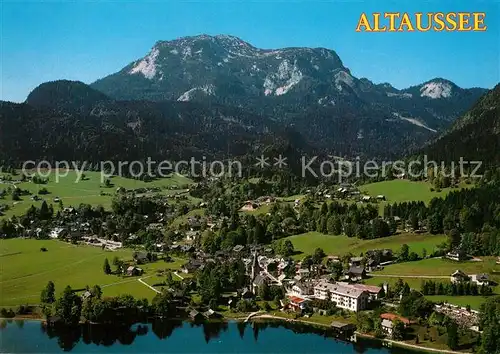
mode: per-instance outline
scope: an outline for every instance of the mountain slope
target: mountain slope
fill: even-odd
[[[170,100],[212,102],[243,108],[274,117],[288,123],[296,123],[296,116],[317,115],[317,111],[323,111],[340,106],[345,107],[326,113],[334,119],[339,119],[347,107],[350,114],[354,119],[374,110],[378,119],[398,120],[416,131],[425,130],[428,137],[433,136],[434,131],[444,129],[455,119],[469,109],[485,90],[481,89],[463,89],[444,79],[434,79],[420,85],[403,90],[398,90],[388,84],[375,84],[367,79],[354,77],[335,52],[324,48],[303,48],[259,49],[236,37],[221,35],[215,36],[201,35],[169,41],[158,41],[146,56],[128,65],[118,72],[93,83],[92,87],[116,99],[127,99]],[[312,141],[319,141],[314,131],[309,137]]]
[[[110,98],[99,91],[93,89],[82,82],[66,80],[60,80],[56,81],[43,83],[33,90],[28,96],[25,102],[34,106],[54,108],[55,109],[76,109],[87,108],[97,102],[110,100]]]
[[[147,158],[172,160],[196,158],[226,158],[256,153],[270,147],[286,151],[298,152],[309,148],[296,133],[264,117],[244,112],[237,108],[186,102],[115,101],[109,99],[84,84],[77,82],[54,82],[41,85],[31,93],[26,104],[0,103],[0,160],[12,160],[19,161],[40,159],[57,160],[143,160]],[[38,99],[49,96],[50,100]]]
[[[500,84],[483,96],[472,108],[456,121],[452,128],[444,135],[425,148],[423,152],[433,159],[439,161],[458,162],[461,157],[466,161],[480,161],[489,166],[500,165]]]

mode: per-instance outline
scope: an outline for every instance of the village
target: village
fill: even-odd
[[[18,237],[69,243],[77,248],[86,247],[103,252],[106,258],[104,269],[110,280],[103,280],[107,291],[116,284],[129,283],[134,295],[168,299],[174,316],[185,316],[196,321],[227,319],[275,318],[316,324],[333,329],[345,340],[355,340],[356,335],[370,335],[390,340],[438,338],[423,325],[434,312],[452,320],[464,330],[479,333],[479,312],[467,306],[456,306],[443,301],[432,303],[426,296],[489,296],[498,278],[483,271],[471,272],[470,265],[461,270],[461,264],[483,261],[459,245],[443,248],[429,246],[429,253],[413,250],[407,244],[383,241],[402,237],[406,240],[428,243],[433,224],[422,218],[410,215],[404,210],[414,205],[389,204],[384,194],[367,192],[353,183],[343,183],[338,185],[310,187],[287,197],[279,197],[269,191],[273,183],[248,183],[244,188],[236,183],[230,183],[231,191],[227,192],[225,183],[215,180],[216,189],[207,181],[201,181],[186,188],[137,188],[109,187],[110,209],[88,205],[63,205],[63,198],[54,197],[50,206],[42,199],[40,208],[31,207],[23,217],[13,219],[9,226]],[[447,274],[413,281],[403,272],[401,278],[384,276],[386,270],[409,262],[428,261],[442,259],[454,264],[454,270]],[[336,251],[329,243],[349,242],[363,247]],[[306,243],[323,242],[314,248],[294,248],[297,237],[306,238]],[[83,302],[96,301],[91,289],[79,293]],[[43,253],[51,254],[51,247],[44,247]],[[408,303],[417,303],[419,307],[410,309]]]

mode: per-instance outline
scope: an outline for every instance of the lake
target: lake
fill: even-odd
[[[156,321],[152,323],[127,327],[92,325],[84,325],[71,329],[60,329],[48,328],[38,321],[4,320],[0,328],[0,353],[54,353],[64,351],[75,353],[257,353],[315,353],[337,353],[396,354],[408,353],[408,349],[390,349],[383,347],[377,342],[358,339],[357,343],[344,342],[334,338],[328,328],[320,328],[299,324],[286,323],[282,321],[272,322],[240,323],[241,322],[195,324],[179,321]]]

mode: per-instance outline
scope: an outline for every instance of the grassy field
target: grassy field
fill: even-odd
[[[445,259],[436,258],[423,260],[414,262],[401,263],[388,266],[382,270],[377,272],[377,274],[398,275],[412,275],[423,276],[427,275],[432,276],[449,276],[457,269],[461,270],[467,274],[473,274],[484,273],[493,274],[495,271],[500,273],[500,265],[495,264],[495,257],[484,257],[482,261],[475,261],[457,262]]]
[[[372,204],[378,206],[382,214],[384,205],[391,203],[398,203],[406,201],[422,201],[427,203],[432,199],[436,197],[445,197],[451,191],[466,187],[465,184],[457,188],[451,188],[443,189],[439,192],[431,191],[432,185],[427,182],[417,182],[406,180],[394,180],[372,183],[360,186],[359,189],[362,193],[375,197],[378,195],[385,195],[386,201]],[[247,212],[256,215],[260,215],[269,212],[271,205],[263,205],[253,211]],[[301,194],[278,199],[284,202],[292,203],[296,200],[305,198],[305,194]],[[355,200],[343,200],[346,204],[357,203]],[[318,208],[323,203],[318,203]],[[327,203],[332,201],[327,199]]]
[[[203,209],[194,209],[183,215],[176,218],[172,221],[172,227],[178,227],[183,224],[187,223],[188,219],[191,217],[200,216],[204,216],[205,214],[205,210]]]
[[[500,265],[495,264],[495,259],[492,257],[484,257],[482,262],[469,261],[460,263],[444,259],[428,259],[415,262],[402,263],[386,266],[382,271],[378,271],[372,274],[377,275],[366,280],[365,284],[377,285],[381,283],[386,282],[392,285],[398,280],[398,276],[405,276],[401,279],[408,283],[411,288],[421,290],[421,285],[423,280],[430,279],[441,282],[450,282],[449,276],[457,269],[461,270],[470,275],[472,274],[485,273],[489,274],[492,280],[499,284],[500,282]],[[446,302],[457,305],[462,306],[470,305],[472,309],[478,310],[481,304],[485,302],[487,298],[480,296],[456,296],[434,295],[432,296],[425,296],[430,300],[436,302]],[[493,288],[495,294],[500,294],[500,286],[498,285]],[[432,277],[447,277],[443,278],[432,279]],[[383,277],[384,273],[387,277]]]
[[[76,206],[82,203],[94,205],[94,206],[101,205],[106,208],[110,207],[113,196],[118,187],[122,187],[126,189],[148,188],[157,187],[162,189],[161,194],[174,194],[186,191],[175,188],[190,184],[191,180],[179,175],[173,175],[169,178],[164,178],[148,182],[118,177],[111,177],[112,187],[108,188],[104,187],[101,181],[101,176],[100,172],[85,172],[86,179],[75,183],[78,174],[74,171],[69,171],[68,176],[60,178],[58,182],[56,182],[54,173],[49,176],[49,182],[43,185],[26,182],[20,183],[15,186],[24,190],[28,190],[33,194],[37,194],[41,188],[46,188],[50,194],[39,196],[50,204],[56,196],[62,200],[64,207],[72,206]],[[10,196],[6,196],[0,203],[9,205],[10,208],[3,217],[7,218],[15,215],[22,215],[31,205],[40,206],[43,201],[32,201],[29,196],[23,196],[21,201],[16,202],[11,200]],[[12,185],[7,183],[0,183],[0,189],[4,189]],[[195,198],[191,198],[191,202],[199,202]],[[101,192],[106,193],[106,195],[101,195]]]
[[[454,296],[438,295],[426,296],[429,300],[437,303],[444,302],[455,305],[463,307],[467,307],[468,304],[472,310],[479,311],[482,304],[486,302],[488,298],[481,296]],[[498,290],[497,293],[498,295]]]
[[[341,255],[349,253],[356,255],[371,249],[377,249],[388,248],[394,251],[398,251],[404,243],[408,244],[411,250],[421,255],[424,248],[430,253],[440,244],[446,240],[446,236],[440,235],[416,234],[405,233],[398,235],[370,240],[363,240],[356,238],[350,238],[346,236],[337,236],[327,235],[316,232],[308,232],[308,233],[292,236],[288,238],[293,243],[295,250],[303,252],[295,257],[301,258],[308,254],[313,254],[316,248],[322,248],[326,254],[333,255]]]
[[[442,302],[447,302],[456,305],[465,307],[468,305],[475,310],[479,310],[481,305],[487,300],[487,297],[479,296],[457,296],[437,295],[425,296],[429,300],[437,303]],[[390,286],[394,286],[398,279],[397,277],[373,277],[363,280],[365,284],[378,286],[386,281]],[[446,279],[436,279],[414,278],[405,278],[407,277],[401,279],[413,289],[420,291],[421,287],[422,281],[426,280],[430,280],[449,283],[450,281]],[[496,286],[494,289],[495,294],[500,294],[500,287]]]
[[[9,239],[0,241],[0,257],[2,264],[0,271],[0,306],[12,306],[22,304],[38,304],[40,293],[50,279],[55,283],[57,293],[62,291],[67,284],[76,289],[82,289],[87,285],[91,286],[97,284],[101,286],[105,296],[113,296],[124,293],[128,293],[136,297],[152,299],[155,294],[153,290],[138,282],[138,277],[130,277],[104,274],[103,269],[104,258],[108,258],[110,264],[115,256],[125,261],[132,260],[132,249],[125,249],[114,251],[104,251],[98,247],[74,245],[55,240]],[[153,284],[159,280],[156,274],[157,270],[169,269],[176,270],[180,268],[185,261],[181,259],[174,259],[174,262],[165,263],[163,260],[139,266],[144,270],[143,280],[153,279],[147,282]],[[48,252],[40,252],[41,247],[47,248]]]
[[[417,182],[406,180],[401,180],[397,180],[385,181],[367,184],[359,187],[360,191],[373,197],[380,195],[385,195],[387,202],[391,203],[409,201],[423,201],[427,203],[432,199],[436,197],[445,197],[450,191],[460,189],[458,188],[451,188],[443,189],[439,192],[431,191],[432,185],[426,182]]]

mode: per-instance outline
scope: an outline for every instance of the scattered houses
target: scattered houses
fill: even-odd
[[[211,309],[206,310],[208,311],[203,312],[203,317],[208,320],[209,319],[213,319],[220,318],[221,316],[220,314]]]
[[[362,266],[358,266],[352,265],[348,270],[346,276],[347,279],[353,282],[360,281],[366,277],[366,271],[364,267]]]
[[[99,238],[95,236],[82,236],[81,239],[82,239],[84,244],[103,248],[109,250],[113,251],[122,248],[123,246],[122,242],[115,241]]]
[[[453,250],[455,251],[451,251],[446,254],[446,258],[459,262],[462,261],[467,260],[468,258],[467,254],[463,251],[461,250]]]
[[[143,274],[143,270],[141,268],[134,266],[129,266],[126,271],[128,276],[138,276]]]
[[[181,271],[186,274],[193,273],[200,269],[203,269],[204,265],[204,262],[200,260],[196,259],[190,259],[186,264],[182,266]]]
[[[491,285],[491,281],[489,275],[484,273],[478,274],[474,274],[469,276],[460,270],[456,270],[452,275],[451,273],[450,279],[452,283],[467,282],[469,281],[478,285],[479,286],[487,286]]]

